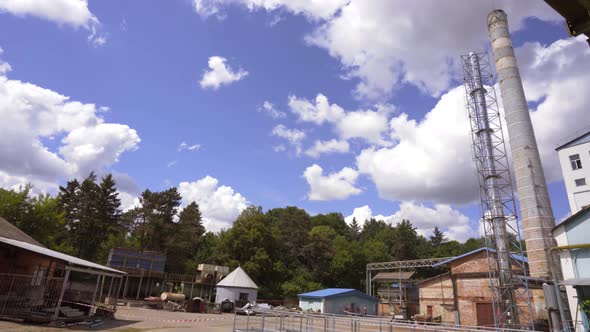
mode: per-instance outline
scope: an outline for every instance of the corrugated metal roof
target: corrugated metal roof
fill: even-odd
[[[411,278],[415,273],[414,271],[405,271],[399,272],[380,272],[375,275],[372,279],[372,281],[383,282],[390,282],[402,280],[407,280]]]
[[[484,251],[490,251],[494,252],[496,250],[485,247],[480,248],[455,257],[449,259],[438,263],[433,265],[432,267],[435,267],[447,264],[456,260],[475,254]],[[513,254],[511,255],[513,259],[518,260],[522,262],[528,263],[528,259],[526,257],[519,255]]]
[[[42,247],[45,247],[42,245],[27,234],[11,223],[4,219],[5,218],[0,217],[0,236],[6,238],[12,239],[24,242]]]
[[[241,267],[238,267],[217,284],[217,287],[226,287],[243,288],[258,289],[258,287]]]
[[[33,252],[37,253],[41,255],[50,257],[64,261],[71,264],[88,268],[120,274],[125,274],[127,273],[118,270],[75,257],[32,244],[21,241],[16,240],[3,237],[0,237],[0,243],[4,243],[8,245],[16,247]]]
[[[356,296],[376,301],[379,301],[374,297],[370,296],[360,291],[355,289],[339,288],[329,288],[310,292],[297,295],[302,298],[326,298],[340,296]]]

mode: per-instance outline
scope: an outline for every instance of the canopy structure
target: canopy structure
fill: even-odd
[[[258,287],[246,273],[241,267],[238,267],[217,284],[217,287],[226,287],[241,288],[254,289],[258,289]]]
[[[406,281],[410,279],[415,273],[414,271],[399,271],[397,272],[380,272],[375,275],[372,279],[373,284],[374,283],[392,283],[402,281]]]

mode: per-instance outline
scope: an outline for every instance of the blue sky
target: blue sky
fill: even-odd
[[[485,17],[491,6],[487,0],[442,5],[434,1],[418,1],[414,4],[390,1],[238,0],[119,1],[54,0],[48,8],[42,0],[23,5],[14,0],[0,4],[0,31],[11,32],[0,34],[0,114],[6,119],[0,127],[10,137],[0,145],[0,185],[11,188],[30,181],[40,191],[53,192],[69,178],[85,176],[91,170],[116,173],[125,206],[131,206],[142,189],[159,190],[178,185],[187,202],[197,200],[211,230],[227,227],[248,203],[270,208],[296,204],[311,213],[341,212],[344,216],[378,216],[392,222],[408,217],[425,235],[437,224],[451,237],[461,240],[477,234],[477,221],[480,214],[469,150],[469,133],[465,126],[457,58],[468,51],[488,51]],[[579,119],[588,100],[562,100],[559,92],[574,80],[581,90],[586,78],[579,74],[581,66],[588,67],[589,53],[582,39],[569,39],[559,17],[540,0],[498,3],[508,14],[533,115],[557,220],[569,213],[554,146],[575,127],[584,127]],[[428,18],[439,13],[438,29],[433,30]],[[209,83],[202,81],[207,71],[211,71]],[[314,153],[311,148],[316,144],[324,149]]]

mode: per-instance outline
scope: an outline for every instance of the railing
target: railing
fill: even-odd
[[[452,331],[456,332],[479,331],[493,331],[510,332],[525,331],[523,330],[489,328],[483,327],[446,324],[426,323],[421,323],[410,321],[406,321],[392,320],[388,318],[376,316],[348,316],[317,314],[307,314],[285,311],[270,310],[270,311],[257,312],[255,315],[234,315],[233,332],[356,332],[399,332],[422,331]]]
[[[56,307],[62,286],[63,282],[63,278],[51,278],[11,274],[0,274],[0,316],[22,317],[42,319],[49,319]]]

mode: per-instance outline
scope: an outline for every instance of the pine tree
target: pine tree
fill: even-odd
[[[433,230],[433,234],[429,237],[430,241],[433,246],[437,246],[441,244],[446,242],[447,240],[442,231],[441,232],[437,225]]]
[[[357,221],[355,217],[353,217],[353,219],[350,225],[351,236],[353,240],[358,240],[361,232],[361,228]]]

